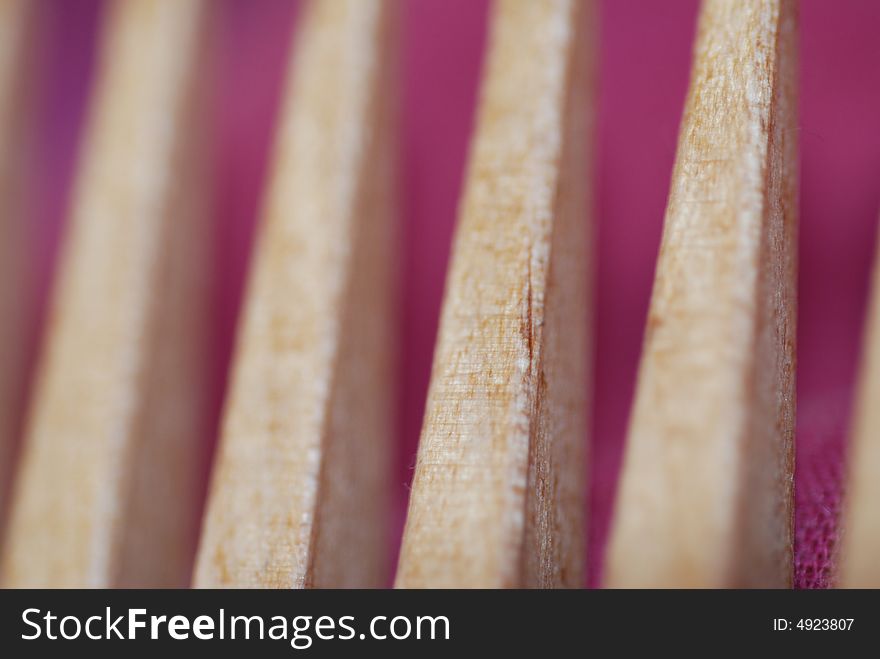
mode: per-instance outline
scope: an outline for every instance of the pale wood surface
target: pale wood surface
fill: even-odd
[[[875,256],[872,292],[866,324],[859,388],[849,454],[849,478],[846,484],[847,495],[842,530],[842,545],[840,551],[840,565],[839,586],[851,588],[880,588],[880,403],[880,316],[880,260]]]
[[[35,128],[33,118],[37,88],[35,81],[39,71],[33,56],[33,44],[42,20],[33,0],[0,0],[0,543],[3,536],[15,456],[25,397],[28,340],[27,333],[31,328],[34,309],[29,255],[33,254],[33,244],[29,221],[27,190],[29,164],[34,148]]]
[[[527,2],[500,0],[494,6],[480,106],[443,308],[425,417],[396,582],[398,587],[453,587],[582,586],[583,573],[587,305],[588,295],[587,132],[591,108],[588,4],[574,0]]]
[[[197,532],[206,418],[206,309],[209,261],[202,127],[205,123],[198,111],[201,76],[196,75],[206,31],[203,2],[193,0],[129,0],[108,4],[97,81],[59,277],[16,492],[2,573],[6,586],[181,586],[188,580]]]
[[[238,343],[231,386],[196,570],[195,586],[276,587],[370,587],[387,583],[389,469],[392,452],[393,351],[396,322],[393,311],[393,160],[395,3],[384,0],[319,0],[308,5],[290,70],[291,78],[279,123],[274,166]]]
[[[607,557],[606,585],[656,587],[789,586],[792,578],[792,506],[795,397],[797,171],[796,94],[797,66],[795,2],[772,0],[706,0],[701,10],[690,88],[683,119],[610,544]]]

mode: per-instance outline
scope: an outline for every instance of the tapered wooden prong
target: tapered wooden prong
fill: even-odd
[[[396,582],[399,587],[580,587],[583,579],[587,299],[588,162],[587,137],[591,109],[589,3],[572,0],[540,2],[500,1],[494,4],[487,65],[482,86],[480,106],[443,308],[428,399]]]
[[[797,79],[796,4],[785,0],[704,0],[699,21],[690,89],[684,112],[607,561],[606,585],[618,587],[665,587],[790,586],[792,579],[793,434],[795,413],[797,166],[796,83]]]
[[[199,114],[203,73],[199,68],[206,31],[205,3],[200,0],[130,0],[108,3],[98,76],[48,332],[29,421],[2,572],[8,586],[180,586],[188,582],[197,531],[208,408],[206,404],[208,275],[210,265],[203,133],[204,119]]]
[[[880,404],[880,293],[880,260],[875,256],[874,274],[863,348],[863,357],[853,430],[849,451],[849,473],[840,553],[839,586],[847,588],[880,588]]]
[[[29,345],[28,333],[33,331],[33,273],[29,269],[33,248],[28,189],[28,176],[30,159],[35,150],[36,127],[33,123],[37,72],[33,56],[35,39],[43,23],[36,3],[31,0],[0,0],[0,549],[4,531],[26,394]]]
[[[386,583],[388,480],[392,446],[392,353],[395,346],[393,300],[394,221],[393,166],[395,3],[388,0],[317,0],[309,4],[300,33],[276,141],[274,166],[233,366],[233,375],[194,581],[199,587],[376,587]]]

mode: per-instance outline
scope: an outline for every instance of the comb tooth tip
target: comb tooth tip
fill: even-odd
[[[790,587],[792,579],[792,506],[794,462],[797,190],[796,95],[797,63],[795,7],[786,1],[732,3],[709,0],[701,6],[690,86],[682,123],[649,315],[650,323],[643,350],[608,553],[607,585],[619,587]]]
[[[247,297],[195,575],[195,586],[233,585],[278,588],[325,587],[376,587],[386,585],[388,487],[391,459],[394,326],[393,272],[395,239],[394,154],[396,3],[387,1],[337,0],[310,3],[300,28],[276,135],[275,155]]]
[[[435,352],[431,382],[396,580],[397,587],[579,587],[583,585],[584,461],[587,348],[587,205],[586,201],[588,116],[592,103],[588,69],[591,61],[586,2],[526,3],[509,1],[495,3],[491,19],[488,59],[481,85],[480,103]]]
[[[36,3],[25,0],[6,0],[0,3],[0,551],[3,546],[13,490],[13,483],[21,445],[20,439],[31,376],[39,313],[37,277],[34,265],[38,246],[30,222],[36,202],[34,187],[35,154],[39,141],[39,127],[34,119],[43,106],[38,92],[45,76],[43,68],[35,64],[43,52],[42,43],[48,26],[44,14]]]
[[[836,585],[845,588],[880,588],[880,568],[877,563],[877,557],[880,553],[880,516],[877,506],[880,494],[880,412],[876,401],[880,395],[880,259],[876,251],[874,258],[873,274],[863,347],[864,356],[861,362],[852,434],[850,441],[848,473],[849,483],[845,500],[843,533],[839,553],[839,572]]]
[[[208,411],[203,395],[208,364],[201,350],[207,329],[207,299],[202,288],[210,263],[201,109],[201,66],[207,27],[205,1],[131,0],[107,5],[88,129],[84,141],[61,267],[53,294],[53,320],[46,338],[19,475],[3,569],[4,583],[13,586],[184,586],[191,565],[199,505],[198,484]]]

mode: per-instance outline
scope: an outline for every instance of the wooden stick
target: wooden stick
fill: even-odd
[[[839,586],[846,588],[880,588],[880,566],[877,561],[880,554],[880,436],[880,341],[880,258],[875,257],[872,293],[866,325],[864,351],[852,438],[849,450],[849,472],[840,557],[840,571]]]
[[[199,509],[201,461],[207,423],[205,394],[208,249],[201,127],[206,122],[197,114],[200,76],[196,76],[205,24],[202,1],[130,0],[111,4],[82,170],[76,186],[71,221],[17,489],[2,575],[8,586],[160,586],[185,584],[191,567]]]
[[[33,123],[36,68],[33,64],[34,36],[41,21],[36,3],[30,0],[0,0],[0,541],[5,525],[11,483],[25,398],[29,330],[33,330],[32,273],[29,269],[29,258],[33,253],[33,243],[29,229],[31,219],[26,191],[30,158],[35,149]]]
[[[797,155],[796,134],[796,5],[785,0],[705,0],[700,15],[690,90],[686,104],[666,217],[608,559],[606,585],[617,587],[667,587],[787,586],[791,583],[794,387],[796,296]]]
[[[393,78],[394,4],[383,0],[321,0],[311,3],[299,40],[277,140],[277,151],[253,276],[249,289],[195,578],[196,586],[278,587],[371,587],[386,584],[388,485],[392,431],[392,355],[395,327],[392,290],[393,222]]]
[[[397,576],[398,587],[453,587],[582,586],[584,558],[583,527],[586,380],[587,188],[586,135],[589,109],[586,4],[575,0],[534,3],[501,0],[494,7],[487,69],[442,315],[424,424]]]

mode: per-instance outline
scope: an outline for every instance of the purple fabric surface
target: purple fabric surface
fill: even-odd
[[[837,530],[844,452],[880,195],[880,43],[875,33],[880,20],[880,4],[869,0],[803,0],[800,142],[802,157],[800,250],[796,586],[827,587]],[[608,0],[600,3],[600,74],[596,145],[595,193],[598,269],[590,476],[589,584],[600,584],[602,556],[613,500],[688,74],[697,3],[693,1]],[[400,453],[395,489],[395,547],[399,539],[423,411],[447,261],[472,120],[486,25],[486,0],[410,0],[404,3],[403,113],[400,124],[404,230],[400,370]],[[216,55],[217,90],[210,119],[215,125],[219,294],[216,301],[217,413],[269,154],[268,150],[298,3],[281,0],[224,0],[210,3],[221,20]],[[62,226],[88,85],[99,4],[94,0],[51,0],[52,37],[47,48],[47,102],[42,113],[43,145],[35,186],[42,201],[34,223],[39,234],[40,296],[45,295]]]

